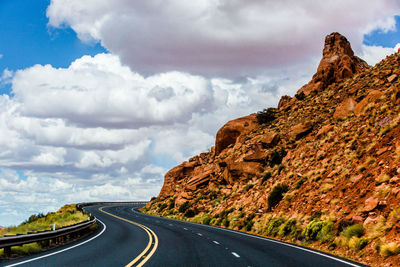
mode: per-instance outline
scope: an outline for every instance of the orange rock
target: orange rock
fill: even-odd
[[[366,200],[364,204],[364,208],[363,211],[365,212],[369,212],[373,210],[378,206],[379,200],[379,199],[372,197],[371,197],[367,199]]]
[[[397,77],[397,75],[395,74],[393,74],[387,78],[388,82],[390,82],[390,83],[394,81]]]
[[[383,95],[383,93],[382,92],[378,90],[373,90],[375,91],[372,91],[361,101],[354,107],[354,112],[356,115],[360,115],[363,114],[364,111],[367,106],[371,103],[373,103]]]
[[[354,109],[356,104],[358,104],[351,98],[347,98],[337,107],[333,115],[333,117],[335,120],[344,118],[352,114],[353,114]]]
[[[217,133],[215,144],[215,154],[218,155],[225,149],[230,145],[235,144],[237,140],[240,136],[245,135],[256,128],[258,125],[255,114],[247,116],[237,119],[230,121],[223,126]]]
[[[280,138],[278,134],[276,133],[268,133],[260,140],[264,148],[270,148],[274,146],[279,142]]]
[[[333,128],[333,126],[331,125],[326,125],[322,127],[321,128],[318,132],[316,136],[317,138],[322,136],[326,134],[332,130]]]
[[[298,139],[307,135],[312,129],[312,124],[308,123],[301,123],[294,126],[289,129],[289,135],[291,138]]]
[[[319,64],[317,71],[313,76],[311,81],[300,89],[299,92],[303,92],[307,95],[313,91],[320,91],[322,90],[331,84],[352,76],[369,67],[367,63],[361,59],[355,56],[350,44],[345,37],[336,32],[325,37],[325,45],[323,51],[323,56]]]

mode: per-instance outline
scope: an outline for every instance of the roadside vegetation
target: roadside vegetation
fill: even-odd
[[[26,220],[17,226],[13,226],[0,229],[0,237],[17,235],[18,234],[26,234],[52,230],[55,223],[56,229],[80,223],[88,220],[88,215],[77,209],[75,204],[70,204],[62,207],[56,212],[50,212],[45,215],[42,213],[32,215]],[[13,256],[28,255],[39,252],[49,245],[48,243],[35,242],[33,243],[27,244],[20,246],[15,246],[11,248],[11,253]],[[4,257],[4,249],[0,249],[0,258]],[[98,226],[94,225],[91,230],[94,230]]]

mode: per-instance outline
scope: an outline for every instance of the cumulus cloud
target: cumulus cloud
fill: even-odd
[[[356,49],[360,53],[363,34],[375,29],[392,30],[395,24],[393,16],[400,13],[400,3],[395,0],[369,0],[367,6],[363,0],[351,1],[342,0],[318,1],[297,1],[293,0],[281,1],[214,0],[194,1],[181,1],[171,0],[160,2],[155,0],[141,1],[83,1],[75,0],[66,2],[61,0],[52,0],[47,12],[50,26],[56,27],[71,26],[82,40],[100,41],[103,46],[113,53],[120,56],[123,62],[127,64],[133,69],[145,73],[175,70],[211,75],[240,76],[253,75],[258,72],[263,72],[267,69],[279,69],[285,66],[296,64],[320,53],[320,45],[325,35],[337,30],[348,37]]]
[[[371,46],[363,45],[362,49],[361,58],[365,60],[368,64],[372,66],[379,62],[380,61],[385,57],[394,53],[398,51],[400,47],[400,43],[398,43],[394,48],[378,46]]]
[[[194,155],[208,150],[213,144],[217,130],[228,121],[277,104],[281,95],[291,95],[311,78],[320,58],[324,36],[333,31],[340,31],[349,38],[359,55],[364,56],[370,64],[393,50],[380,47],[367,47],[362,45],[363,34],[378,29],[386,32],[394,29],[393,15],[399,12],[399,4],[395,0],[371,1],[366,5],[361,1],[331,1],[320,3],[313,1],[221,1],[207,0],[194,2],[166,0],[161,9],[158,1],[79,1],[75,0],[67,1],[52,0],[47,12],[50,27],[71,27],[83,41],[100,41],[111,53],[79,57],[66,68],[55,68],[50,65],[37,65],[14,72],[3,70],[0,82],[12,84],[12,97],[0,94],[0,225],[11,224],[25,219],[29,213],[53,210],[66,203],[103,200],[107,201],[148,199],[159,193],[165,172],[176,164]],[[6,215],[15,213],[14,219]],[[10,203],[17,203],[11,210]]]

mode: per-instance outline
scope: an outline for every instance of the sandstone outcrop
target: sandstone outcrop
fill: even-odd
[[[338,82],[346,78],[348,78],[360,72],[369,67],[367,63],[361,59],[355,56],[350,44],[345,37],[336,32],[329,35],[325,38],[325,43],[323,51],[323,55],[316,72],[313,76],[311,81],[300,89],[300,92],[303,92],[307,95],[313,91],[321,91],[331,84]]]
[[[365,62],[355,56],[347,40],[339,34],[334,33],[327,36],[321,62],[313,79],[292,98],[282,97],[278,109],[274,109],[274,117],[259,125],[255,114],[227,122],[217,133],[215,145],[210,151],[193,157],[167,172],[162,189],[158,197],[147,204],[146,209],[148,213],[213,225],[296,242],[329,252],[334,248],[337,254],[374,266],[398,266],[400,255],[383,257],[379,247],[393,241],[400,247],[400,136],[400,52],[395,53],[373,67],[369,67]],[[318,237],[307,236],[307,230],[318,231]],[[357,236],[347,237],[349,230],[358,231]],[[186,205],[191,209],[188,213],[179,210]],[[294,235],[284,232],[292,226]],[[320,225],[328,235],[318,230]],[[275,227],[276,232],[268,232]]]

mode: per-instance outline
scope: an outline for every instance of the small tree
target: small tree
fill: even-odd
[[[263,124],[268,123],[276,119],[276,112],[275,108],[270,108],[266,109],[263,109],[263,111],[258,111],[256,117],[259,124]]]

